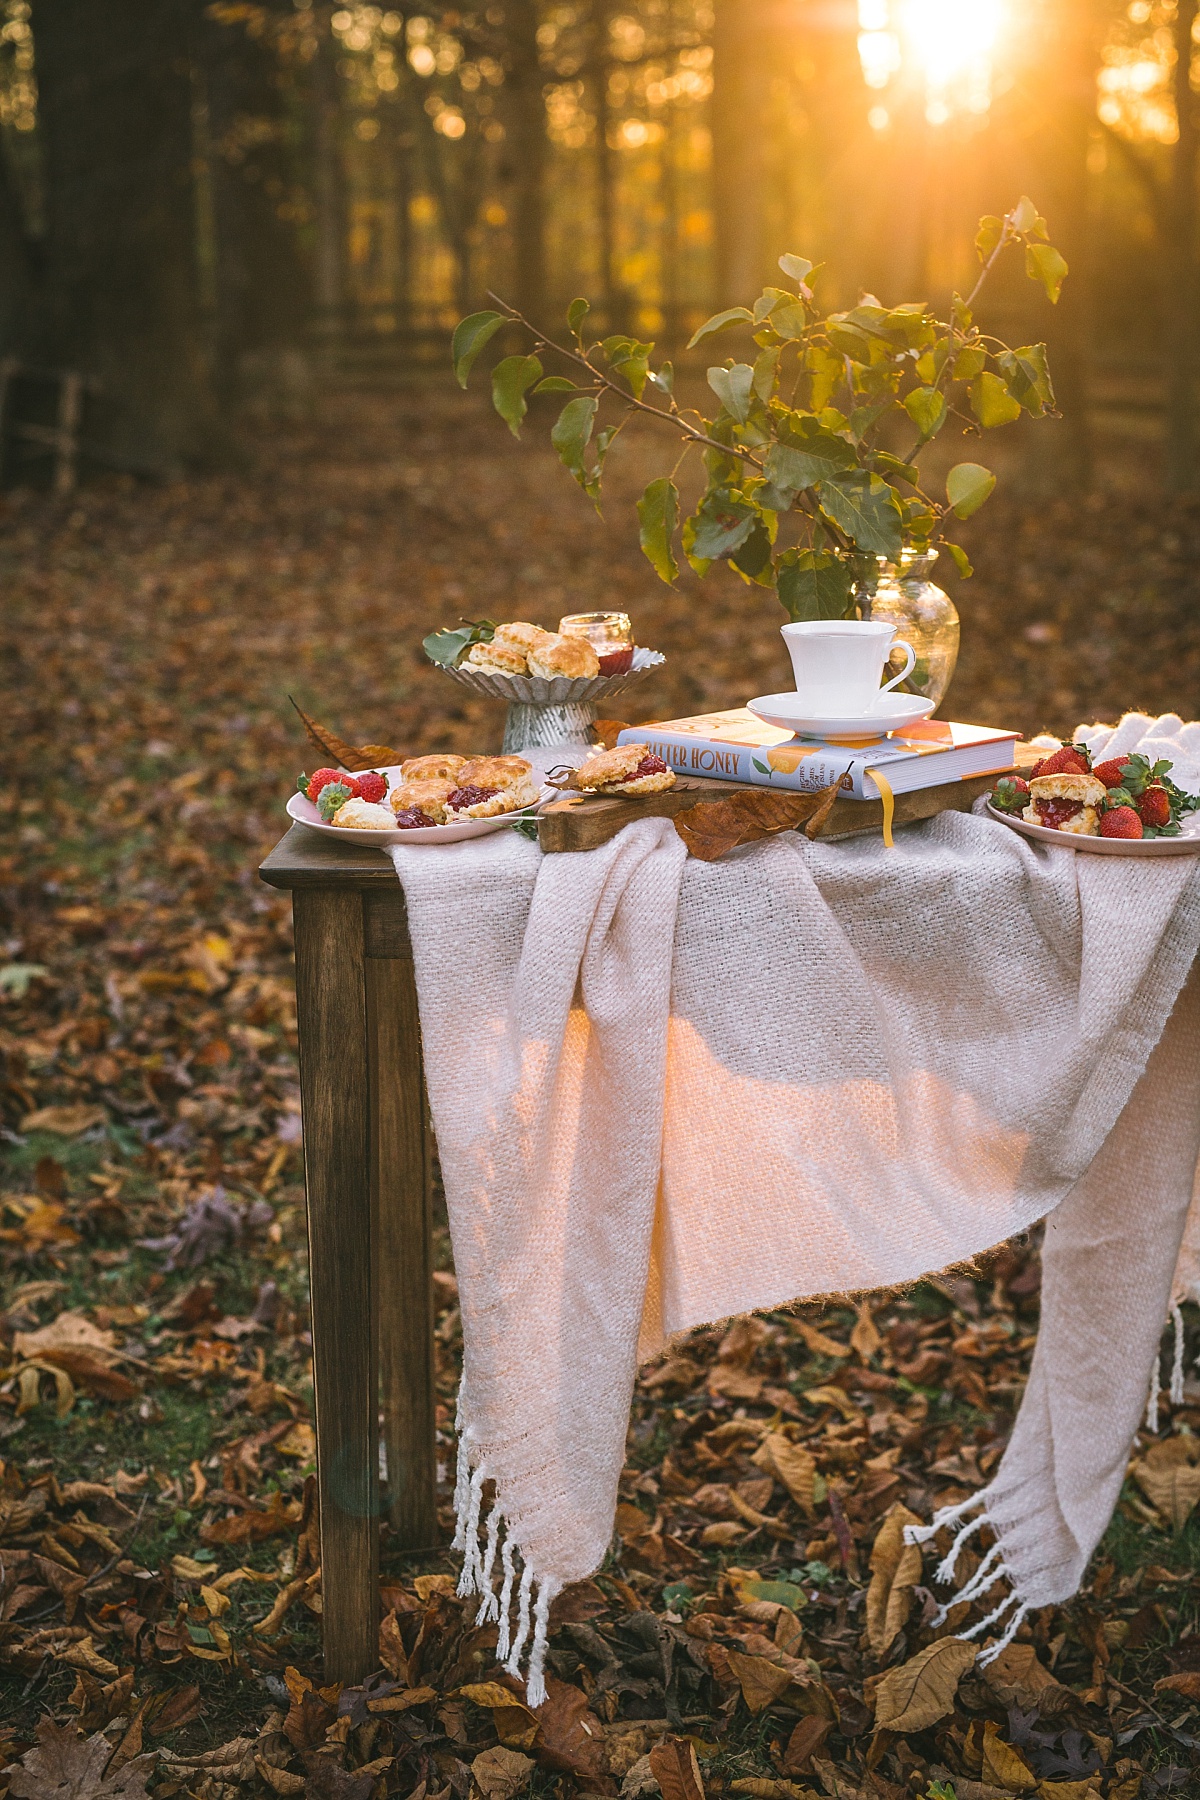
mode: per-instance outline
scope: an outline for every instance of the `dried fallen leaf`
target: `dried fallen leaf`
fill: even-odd
[[[981,1670],[984,1680],[1005,1706],[1015,1704],[1027,1711],[1033,1709],[1044,1713],[1052,1696],[1069,1697],[1070,1690],[1066,1689],[1039,1660],[1036,1649],[1033,1644],[1013,1643],[1001,1651]]]
[[[813,837],[825,822],[840,789],[840,781],[814,793],[764,789],[738,792],[726,799],[698,803],[674,816],[675,829],[693,857],[710,863],[734,848],[806,824]]]
[[[864,1364],[868,1363],[871,1357],[877,1353],[882,1343],[882,1339],[873,1319],[869,1302],[865,1299],[859,1303],[858,1317],[850,1335],[850,1345]]]
[[[286,1501],[279,1492],[273,1492],[265,1509],[252,1507],[236,1512],[232,1516],[201,1528],[199,1535],[204,1544],[242,1544],[258,1542],[277,1534],[291,1531],[300,1520],[301,1508],[297,1503]]]
[[[704,1789],[694,1744],[687,1738],[669,1737],[649,1751],[650,1770],[659,1783],[663,1800],[704,1800]]]
[[[788,1670],[764,1657],[748,1655],[730,1649],[728,1653],[729,1667],[737,1680],[747,1707],[752,1714],[757,1715],[781,1696],[791,1683],[791,1675]]]
[[[547,1698],[535,1715],[541,1739],[533,1748],[539,1764],[551,1769],[580,1776],[595,1776],[605,1773],[604,1731],[600,1720],[590,1709],[587,1695],[581,1690],[546,1673]]]
[[[471,1765],[472,1791],[482,1795],[484,1800],[514,1800],[514,1796],[524,1790],[536,1765],[532,1759],[517,1751],[497,1746],[477,1754]]]
[[[12,1345],[17,1354],[32,1359],[53,1351],[72,1350],[90,1350],[94,1355],[117,1356],[115,1333],[96,1326],[80,1312],[64,1311],[44,1327],[31,1332],[16,1332]]]
[[[1003,1740],[1000,1734],[1000,1727],[992,1720],[986,1720],[983,1734],[981,1779],[1014,1794],[1030,1793],[1038,1788],[1038,1779],[1022,1754]]]
[[[313,745],[334,766],[341,766],[353,772],[360,771],[376,766],[391,766],[402,760],[400,754],[390,746],[379,745],[353,746],[303,712],[292,699],[292,704],[298,714]]]
[[[801,1445],[794,1443],[782,1433],[767,1433],[752,1459],[755,1465],[776,1476],[808,1519],[815,1515],[815,1479],[817,1472],[816,1460],[811,1451]]]
[[[1155,1684],[1155,1692],[1171,1692],[1181,1695],[1187,1699],[1200,1701],[1200,1670],[1190,1670],[1173,1674],[1159,1679]]]
[[[886,1672],[879,1683],[875,1698],[875,1723],[877,1728],[903,1733],[921,1731],[950,1713],[960,1680],[973,1665],[978,1652],[974,1644],[955,1637],[946,1637],[936,1641],[903,1664]]]
[[[10,1780],[9,1792],[18,1800],[146,1800],[148,1779],[156,1766],[157,1754],[139,1756],[117,1768],[111,1777],[106,1772],[111,1761],[115,1761],[113,1745],[99,1732],[85,1739],[73,1726],[59,1726],[48,1716],[38,1723],[36,1745],[24,1754]]]
[[[38,1109],[26,1115],[21,1122],[22,1132],[44,1132],[67,1137],[74,1137],[106,1122],[107,1114],[103,1107],[76,1104],[72,1105],[53,1105]]]
[[[1153,1506],[1176,1531],[1182,1530],[1200,1499],[1200,1467],[1194,1464],[1200,1453],[1200,1441],[1180,1436],[1153,1446],[1142,1459],[1133,1465],[1133,1476]]]
[[[920,1524],[920,1519],[901,1505],[895,1504],[887,1514],[877,1534],[870,1558],[871,1578],[866,1600],[866,1622],[869,1643],[875,1656],[882,1661],[907,1621],[913,1604],[913,1587],[922,1579],[923,1567],[920,1548],[904,1542],[904,1526]]]

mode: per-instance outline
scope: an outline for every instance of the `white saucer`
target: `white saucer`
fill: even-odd
[[[798,735],[829,741],[862,739],[870,741],[928,718],[935,709],[936,702],[920,696],[893,692],[883,693],[869,709],[862,713],[814,716],[793,691],[757,697],[748,702],[748,709],[764,721]]]

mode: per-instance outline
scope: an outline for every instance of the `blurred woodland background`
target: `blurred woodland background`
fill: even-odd
[[[379,381],[443,357],[446,330],[493,287],[544,324],[577,292],[590,296],[603,329],[632,330],[676,350],[714,307],[747,300],[788,248],[822,261],[824,304],[851,304],[863,288],[892,301],[943,296],[970,273],[975,219],[1032,193],[1072,268],[1049,342],[1065,423],[1041,458],[1041,477],[1086,484],[1103,436],[1162,446],[1165,481],[1184,490],[1196,480],[1197,7],[1194,0],[498,0],[478,5],[330,5],[327,0],[121,0],[4,0],[0,8],[0,337],[9,417],[21,423],[7,478],[26,478],[65,415],[93,462],[135,473],[166,474],[225,455],[230,417],[244,404],[299,410],[322,380]],[[1015,264],[988,296],[989,318],[1002,335],[1047,327]],[[76,372],[72,389],[28,371]]]

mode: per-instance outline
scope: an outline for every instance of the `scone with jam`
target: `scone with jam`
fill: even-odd
[[[591,755],[575,772],[574,785],[585,792],[613,795],[634,796],[663,791],[675,785],[675,774],[661,758],[651,752],[646,744],[630,743]]]
[[[475,758],[457,771],[457,785],[444,801],[447,823],[459,819],[489,818],[516,811],[537,802],[540,790],[532,777],[532,766],[524,757],[503,756]]]
[[[1100,836],[1100,806],[1108,794],[1104,783],[1093,775],[1071,771],[1036,777],[1029,782],[1030,801],[1021,815],[1027,822],[1071,834],[1093,836]]]

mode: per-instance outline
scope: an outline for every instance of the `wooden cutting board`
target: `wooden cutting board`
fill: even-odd
[[[680,775],[672,789],[640,799],[568,794],[546,806],[539,815],[538,834],[541,848],[548,853],[591,850],[601,845],[638,817],[673,816],[700,802],[727,798],[742,791],[762,791],[742,783]],[[921,821],[946,810],[968,811],[978,796],[992,791],[997,775],[975,777],[895,797],[894,827]],[[821,837],[824,842],[882,831],[883,809],[881,800],[837,799]],[[1047,752],[1017,744],[1017,769],[1030,766]]]

